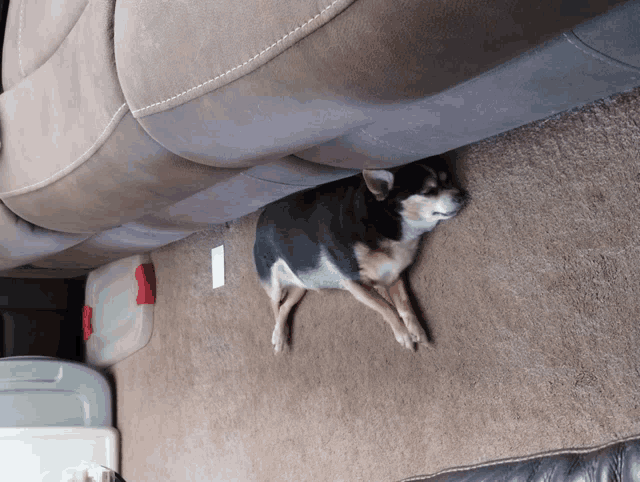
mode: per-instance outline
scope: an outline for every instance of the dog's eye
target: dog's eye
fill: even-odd
[[[426,188],[424,192],[423,190],[424,195],[429,196],[433,196],[437,194],[437,188],[433,187],[429,187],[431,188]]]
[[[438,184],[436,180],[437,179],[430,178],[424,182],[422,192],[426,195],[430,195],[434,194],[434,193],[437,188]]]

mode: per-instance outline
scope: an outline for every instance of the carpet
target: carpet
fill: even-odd
[[[117,395],[117,424],[122,436],[122,475],[129,481],[394,481],[455,466],[563,448],[600,444],[640,432],[640,205],[640,90],[634,90],[448,153],[463,186],[471,193],[472,202],[457,218],[439,226],[425,241],[408,278],[434,342],[414,353],[402,349],[383,320],[344,292],[307,293],[295,313],[291,352],[275,357],[270,343],[273,321],[267,297],[258,283],[251,256],[257,212],[152,252],[158,282],[154,332],[149,345],[111,369]],[[211,289],[211,248],[224,244],[227,275],[223,288]]]

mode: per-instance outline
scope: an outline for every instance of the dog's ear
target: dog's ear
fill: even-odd
[[[363,177],[368,188],[375,196],[378,201],[382,201],[386,198],[393,187],[394,176],[391,172],[384,170],[363,170]]]

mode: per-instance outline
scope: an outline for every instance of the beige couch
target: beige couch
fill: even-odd
[[[0,277],[75,277],[118,258],[150,250],[253,211],[289,193],[351,175],[364,168],[386,168],[439,154],[554,114],[640,85],[640,34],[632,18],[640,12],[639,2],[592,1],[586,10],[578,2],[506,0],[502,1],[276,0],[268,1],[50,0],[42,1],[12,0],[3,7],[6,18],[2,56],[2,94],[0,98]]]

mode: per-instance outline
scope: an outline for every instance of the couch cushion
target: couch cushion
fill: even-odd
[[[30,266],[37,269],[47,269],[56,271],[60,273],[68,272],[69,277],[75,274],[77,269],[94,269],[114,261],[137,254],[145,253],[186,237],[193,233],[193,231],[181,229],[152,228],[135,222],[101,232],[70,248],[34,262]]]
[[[0,270],[8,270],[61,251],[80,243],[89,236],[85,234],[71,234],[47,230],[31,224],[18,217],[0,202]]]
[[[45,63],[0,97],[0,115],[2,149],[0,153],[0,199],[17,215],[38,226],[69,233],[91,233],[125,224],[147,213],[157,211],[235,174],[190,162],[169,152],[148,136],[131,115],[120,88],[113,59],[113,42],[112,38],[113,2],[91,1],[60,46]]]
[[[26,0],[12,0],[9,4],[3,48],[2,63],[2,84],[5,91],[10,89],[43,64],[55,52],[71,30],[88,4],[88,0],[42,0],[35,2],[30,2]]]
[[[636,1],[618,8],[597,21],[590,21],[580,27],[579,34],[588,40],[606,37],[607,52],[618,54],[616,58],[603,55],[570,31],[553,40],[475,78],[428,98],[399,105],[392,110],[369,108],[369,117],[376,122],[350,130],[345,135],[294,154],[309,161],[344,167],[376,168],[389,167],[451,150],[496,135],[514,128],[633,88],[640,85],[640,62],[630,44],[640,45],[640,27],[617,20],[640,17],[640,2]],[[594,45],[601,47],[602,41],[592,41]]]
[[[609,1],[591,2],[589,10],[556,1],[534,2],[511,0],[496,3],[479,0],[449,2],[423,1],[344,0],[259,2],[255,0],[232,2],[174,2],[122,0],[117,4],[115,18],[116,60],[125,95],[133,114],[156,140],[173,152],[194,161],[217,166],[248,166],[258,156],[292,153],[326,141],[373,122],[369,114],[370,107],[393,109],[395,104],[422,99],[482,73],[589,18],[610,8]]]
[[[334,18],[351,4],[354,0],[333,0],[309,1],[285,0],[266,2],[245,0],[233,2],[172,2],[152,1],[148,2],[126,1],[118,3],[115,16],[116,61],[121,74],[128,101],[136,118],[170,109],[229,83],[258,68]]]

